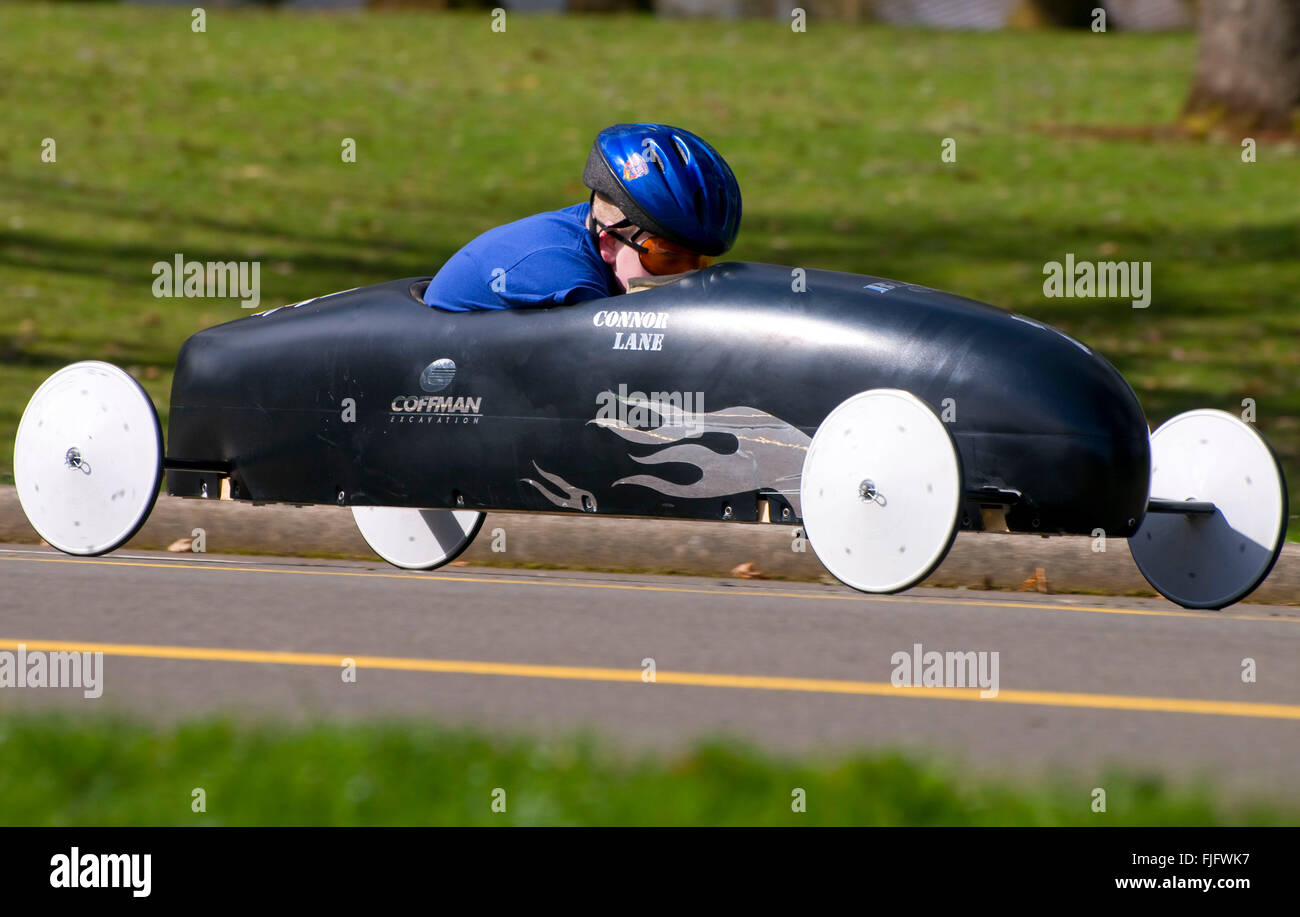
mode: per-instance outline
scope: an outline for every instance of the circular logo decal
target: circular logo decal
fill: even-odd
[[[454,379],[456,368],[454,361],[448,358],[443,358],[430,363],[422,372],[419,382],[421,388],[426,392],[432,393],[440,391],[448,387]]]

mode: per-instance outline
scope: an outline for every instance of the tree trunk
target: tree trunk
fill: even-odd
[[[1205,129],[1220,127],[1249,131],[1259,129],[1293,131],[1300,126],[1300,3],[1296,0],[1201,0],[1199,21],[1200,47],[1193,87],[1183,114],[1188,125]]]

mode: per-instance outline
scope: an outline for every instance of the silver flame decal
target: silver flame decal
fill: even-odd
[[[561,476],[544,471],[534,460],[533,465],[539,475],[547,480],[555,490],[530,478],[524,478],[519,480],[534,487],[553,504],[560,508],[575,509],[587,512],[596,512],[597,506],[594,495],[589,491],[578,488],[564,480]]]
[[[672,497],[707,498],[760,490],[775,491],[788,499],[796,514],[800,514],[799,486],[802,467],[811,438],[794,426],[766,412],[742,405],[705,413],[690,413],[671,406],[655,407],[663,423],[652,429],[631,426],[617,419],[598,419],[587,422],[609,429],[626,441],[644,445],[664,445],[662,449],[645,456],[628,456],[641,464],[686,463],[699,468],[703,476],[693,484],[678,484],[650,474],[635,475],[615,480],[614,485],[640,485]],[[724,454],[697,443],[684,442],[706,433],[732,434],[739,441],[736,452]]]
[[[743,405],[705,413],[686,411],[671,404],[653,403],[646,410],[658,415],[661,423],[653,428],[631,425],[621,419],[600,417],[587,422],[611,431],[629,443],[664,447],[645,456],[627,456],[640,464],[686,463],[699,469],[702,477],[692,484],[679,484],[648,473],[629,476],[614,481],[612,486],[639,485],[668,496],[697,499],[760,491],[779,493],[789,502],[796,515],[801,515],[800,484],[802,465],[812,438],[796,427],[764,411]],[[535,488],[557,507],[595,512],[595,496],[542,469],[534,462],[537,473],[555,487],[555,491],[531,478],[519,479]],[[732,434],[739,444],[735,452],[723,453],[691,441],[707,433]]]

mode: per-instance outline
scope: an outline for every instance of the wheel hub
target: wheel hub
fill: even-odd
[[[75,446],[69,448],[65,454],[65,466],[82,471],[86,474],[91,474],[91,469],[89,464],[85,462],[79,449]]]

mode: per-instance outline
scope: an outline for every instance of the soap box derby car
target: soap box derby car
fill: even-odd
[[[39,535],[61,551],[88,556],[113,551],[137,532],[153,505],[164,471],[168,493],[183,497],[347,506],[376,554],[403,568],[429,569],[452,560],[472,541],[487,510],[710,520],[799,526],[830,573],[859,591],[894,592],[913,586],[936,569],[960,529],[1128,538],[1135,561],[1155,589],[1185,607],[1220,608],[1247,596],[1267,575],[1281,550],[1287,516],[1286,484],[1274,455],[1252,426],[1223,411],[1194,409],[1150,432],[1137,398],[1118,372],[1091,348],[1038,321],[933,289],[874,277],[746,263],[723,263],[632,294],[551,309],[448,313],[421,302],[428,278],[392,281],[296,303],[200,331],[183,344],[174,378],[166,453],[154,405],[132,377],[110,364],[83,361],[55,373],[35,393],[22,418],[15,447],[15,477],[21,504]]]

